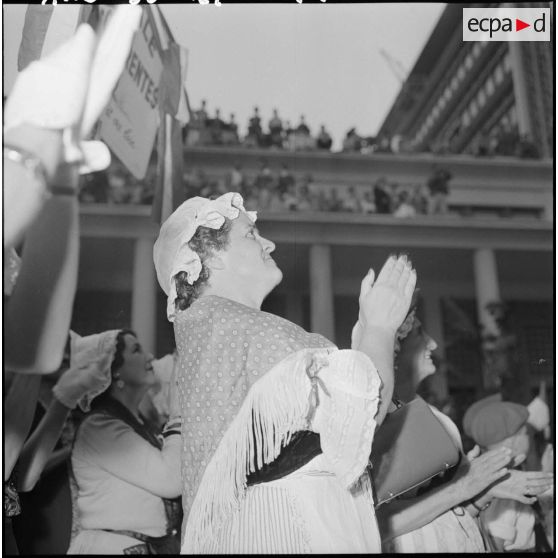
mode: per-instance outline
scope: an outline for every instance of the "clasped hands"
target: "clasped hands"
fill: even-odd
[[[479,498],[488,501],[494,498],[510,499],[526,504],[531,504],[535,502],[537,497],[553,486],[554,474],[540,471],[523,471],[512,468],[518,465],[525,459],[525,455],[513,457],[510,450],[506,448],[494,449],[480,455],[480,448],[476,445],[463,460],[457,473],[456,481],[461,491],[462,499]]]

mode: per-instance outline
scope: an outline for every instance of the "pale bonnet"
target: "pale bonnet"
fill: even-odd
[[[121,330],[109,330],[104,332],[82,337],[70,330],[71,343],[70,348],[70,367],[76,369],[91,363],[96,363],[99,369],[105,377],[105,380],[100,387],[87,393],[79,400],[78,404],[84,412],[89,411],[91,402],[94,398],[108,389],[112,381],[111,372],[111,366],[116,352],[117,336]]]
[[[254,223],[256,219],[256,211],[245,211],[243,199],[239,193],[228,192],[214,200],[198,197],[190,198],[180,205],[167,219],[162,225],[157,239],[154,245],[153,257],[158,281],[161,287],[167,296],[167,316],[170,322],[174,321],[177,292],[174,278],[177,273],[184,271],[187,275],[187,281],[191,286],[198,279],[202,268],[202,263],[198,254],[190,248],[188,244],[200,226],[218,230],[223,226],[226,218],[232,220],[239,216],[240,211],[244,211]]]

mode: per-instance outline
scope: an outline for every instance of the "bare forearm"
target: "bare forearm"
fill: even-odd
[[[27,234],[23,253],[22,264],[18,279],[6,309],[5,350],[7,367],[17,372],[30,373],[47,373],[55,371],[60,365],[69,329],[77,278],[79,248],[78,209],[77,199],[72,196],[53,196],[46,204]]]
[[[35,486],[52,454],[54,448],[60,436],[64,423],[70,410],[54,398],[45,415],[29,439],[25,444],[18,465],[18,489],[24,492],[31,490]]]
[[[394,373],[393,366],[394,344],[395,334],[389,330],[376,326],[369,326],[364,330],[362,335],[354,348],[363,352],[368,355],[374,364],[382,381],[380,392],[380,399],[381,399],[376,418],[376,423],[381,424],[385,417],[392,399],[394,386]]]
[[[4,401],[4,426],[5,430],[4,445],[5,454],[4,467],[4,480],[8,480],[30,430],[34,415],[38,396],[41,377],[37,375],[15,375],[7,395]]]
[[[379,507],[377,513],[383,540],[389,540],[420,528],[429,523],[447,511],[462,503],[463,496],[457,486],[452,482],[430,491],[424,495],[416,498],[397,500]]]

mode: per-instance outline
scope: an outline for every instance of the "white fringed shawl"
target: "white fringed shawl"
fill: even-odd
[[[184,523],[182,553],[203,553],[207,544],[243,499],[247,475],[264,464],[273,461],[295,432],[309,427],[308,419],[312,419],[312,429],[321,433],[322,449],[329,457],[337,474],[347,487],[356,481],[366,467],[374,432],[380,380],[369,358],[355,351],[339,351],[323,337],[308,333],[294,324],[276,316],[252,309],[227,299],[204,296],[176,318],[175,329],[179,358],[178,386],[184,421],[182,462]],[[318,393],[319,404],[315,416],[310,412]]]

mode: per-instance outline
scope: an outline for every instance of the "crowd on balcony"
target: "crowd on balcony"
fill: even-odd
[[[418,215],[448,213],[447,200],[451,173],[443,168],[436,168],[428,180],[423,183],[408,184],[404,185],[382,176],[369,186],[328,186],[316,183],[310,173],[294,175],[285,163],[279,169],[272,171],[266,159],[261,158],[259,170],[250,169],[246,171],[238,162],[221,178],[210,177],[203,168],[195,167],[187,170],[183,175],[183,199],[198,196],[207,197],[235,191],[243,195],[247,207],[267,211],[307,211],[373,214],[390,214],[395,217],[406,218]],[[97,203],[143,205],[152,205],[154,197],[156,166],[149,165],[146,177],[142,180],[136,179],[120,165],[113,165],[109,171],[96,172],[82,177],[79,197],[82,203]]]
[[[442,214],[447,212],[447,198],[451,173],[443,168],[436,169],[425,184],[403,185],[381,176],[373,185],[367,187],[341,186],[335,187],[316,184],[311,174],[295,176],[284,163],[277,173],[273,173],[266,161],[262,159],[259,169],[251,180],[240,165],[236,163],[223,179],[212,179],[201,169],[193,169],[183,177],[186,197],[219,195],[231,191],[236,191],[242,194],[249,209],[257,209],[266,211],[335,212],[370,214],[389,214],[399,218],[407,218],[427,214]]]
[[[149,165],[146,176],[143,180],[137,179],[121,165],[111,165],[110,170],[91,173],[82,177],[80,183],[79,200],[83,203],[96,203],[142,205],[149,205],[153,203],[156,180],[156,165]]]

